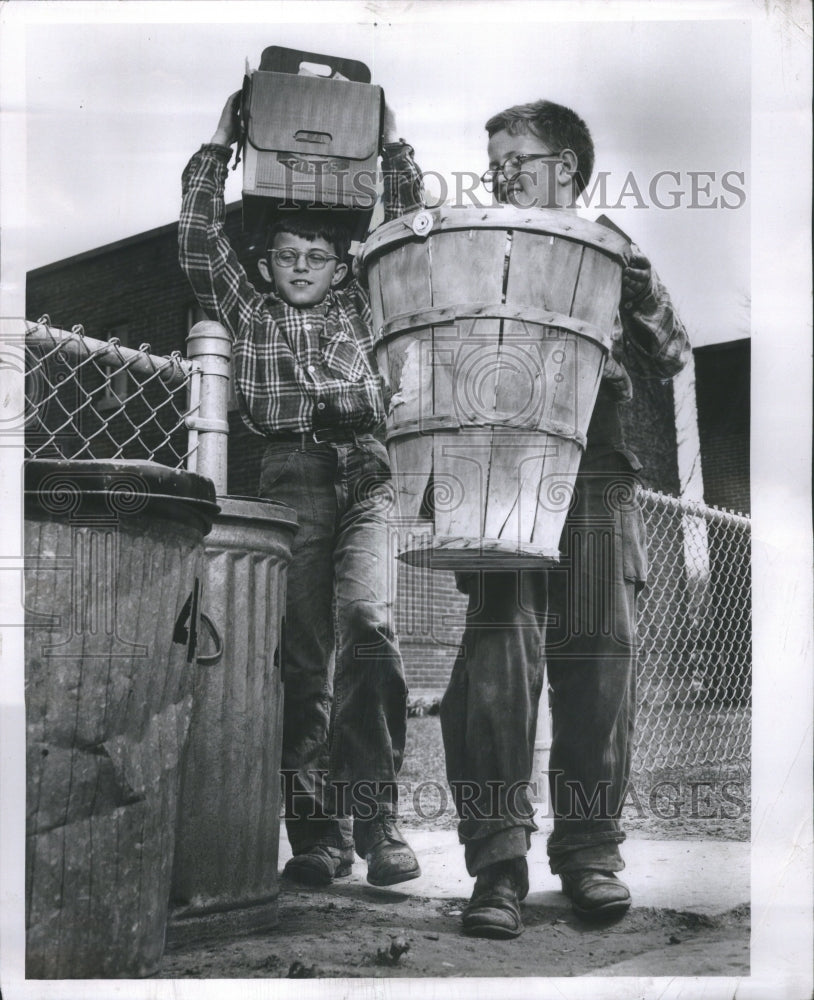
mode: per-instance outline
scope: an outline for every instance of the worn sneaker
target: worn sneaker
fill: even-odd
[[[563,892],[571,899],[573,911],[584,920],[607,920],[623,916],[631,906],[631,895],[628,887],[611,872],[583,869],[560,875]]]
[[[490,865],[478,874],[472,896],[462,915],[462,927],[466,935],[496,939],[510,939],[518,936],[524,931],[518,902],[528,894],[528,870],[525,858],[517,858]]]
[[[353,850],[343,850],[325,845],[316,845],[290,858],[283,870],[283,876],[297,882],[310,885],[321,886],[329,885],[335,878],[350,876],[353,862]]]
[[[411,880],[420,876],[421,872],[417,858],[398,829],[392,814],[383,812],[369,820],[355,819],[354,824],[354,835],[357,853],[366,860],[368,866],[367,881],[374,886],[387,886]]]

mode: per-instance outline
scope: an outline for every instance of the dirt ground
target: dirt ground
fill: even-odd
[[[511,942],[466,938],[460,932],[460,914],[466,898],[425,899],[393,889],[375,889],[358,880],[337,883],[326,889],[307,889],[281,881],[278,927],[252,936],[214,939],[206,944],[187,945],[166,952],[157,978],[228,978],[537,977],[578,976],[744,976],[749,974],[749,907],[744,905],[714,918],[663,909],[635,908],[619,922],[600,927],[583,924],[568,909],[552,907],[550,893],[532,892],[522,907],[526,933]],[[712,822],[676,817],[668,821],[656,815],[628,816],[625,822],[632,836],[649,838],[749,840],[748,808],[736,819]],[[437,717],[411,718],[403,777],[406,783],[429,780],[444,783],[440,730]],[[455,818],[450,806],[442,815],[419,816],[406,802],[404,826],[454,830]]]
[[[604,975],[637,976],[745,976],[749,974],[749,913],[746,905],[716,918],[703,918],[667,910],[633,909],[623,920],[609,926],[595,927],[535,902],[533,893],[523,907],[525,934],[511,942],[464,938],[459,929],[460,911],[466,900],[426,900],[390,890],[338,883],[326,889],[306,891],[283,884],[279,902],[279,924],[275,929],[248,937],[222,940],[166,952],[158,978],[328,978],[435,977],[554,977]]]

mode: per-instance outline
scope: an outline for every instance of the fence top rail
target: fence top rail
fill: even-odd
[[[679,498],[653,490],[642,488],[638,491],[642,503],[661,507],[672,512],[700,517],[711,523],[724,524],[749,530],[751,526],[751,518],[747,515],[716,507],[707,505],[700,501]]]
[[[149,344],[143,344],[137,349],[124,347],[114,338],[108,341],[102,341],[86,336],[81,326],[75,326],[69,331],[52,327],[48,315],[40,318],[36,323],[26,322],[25,346],[40,346],[59,349],[69,355],[83,360],[92,358],[94,362],[113,369],[127,369],[133,373],[148,376],[158,375],[168,386],[181,386],[199,366],[185,358],[177,351],[168,356],[152,355]]]

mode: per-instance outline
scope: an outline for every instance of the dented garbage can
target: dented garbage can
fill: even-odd
[[[220,513],[205,543],[205,594],[191,728],[183,764],[167,947],[218,936],[247,933],[277,924],[278,877],[277,872],[281,798],[279,773],[282,744],[283,642],[286,573],[297,523],[295,512],[286,506],[259,499],[219,497]]]
[[[26,978],[135,978],[155,973],[163,952],[174,846],[180,759],[189,723],[203,571],[203,541],[218,510],[211,480],[150,462],[34,460],[25,465],[25,690],[27,734],[26,895]]]

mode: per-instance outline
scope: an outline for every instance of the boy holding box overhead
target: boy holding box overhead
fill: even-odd
[[[459,574],[458,585],[469,597],[466,629],[441,709],[447,773],[456,801],[468,872],[477,878],[472,897],[461,918],[465,934],[512,939],[523,931],[519,903],[528,892],[527,852],[531,833],[536,830],[528,790],[544,664],[552,694],[553,735],[549,776],[555,827],[548,841],[549,861],[576,913],[584,919],[608,919],[626,913],[631,893],[615,874],[624,867],[618,845],[625,839],[619,820],[629,779],[635,709],[636,599],[646,577],[646,535],[634,488],[640,463],[625,445],[620,408],[633,397],[629,369],[647,377],[670,378],[684,366],[690,350],[686,332],[647,258],[634,248],[623,273],[621,314],[605,368],[561,543],[563,565],[554,570]],[[502,204],[571,212],[593,169],[594,151],[588,127],[572,110],[550,102],[539,101],[507,109],[487,121],[489,168],[482,180]]]
[[[299,881],[322,886],[351,871],[354,851],[367,861],[367,881],[383,887],[419,876],[418,861],[396,826],[396,779],[405,744],[407,688],[392,619],[393,570],[381,491],[390,479],[387,451],[374,434],[385,414],[382,387],[375,363],[367,291],[354,279],[345,288],[349,236],[337,211],[306,209],[282,213],[257,268],[275,290],[264,295],[251,284],[224,232],[224,188],[232,146],[238,137],[237,110],[239,93],[228,99],[213,137],[192,158],[184,171],[179,236],[180,262],[202,307],[232,334],[235,391],[244,422],[267,441],[261,467],[259,495],[295,508],[298,519],[287,583],[283,765],[287,831],[293,852],[284,874]],[[387,219],[416,207],[422,183],[409,146],[395,139],[393,116],[386,113],[383,157]],[[334,802],[334,787],[344,787],[341,802]],[[335,674],[332,699],[330,669],[335,654]]]

